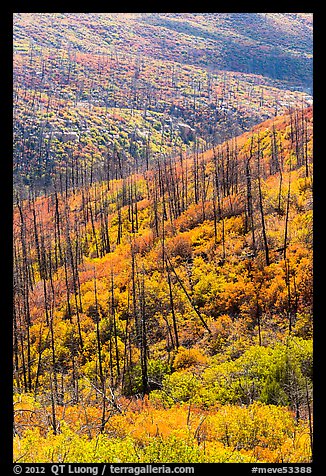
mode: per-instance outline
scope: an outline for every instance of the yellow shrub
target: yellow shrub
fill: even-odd
[[[174,360],[173,365],[174,369],[178,370],[187,368],[191,367],[195,365],[205,365],[207,362],[207,358],[200,350],[196,348],[186,349],[180,346],[179,351]]]

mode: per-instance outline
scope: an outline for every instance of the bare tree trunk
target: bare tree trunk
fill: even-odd
[[[117,373],[118,379],[120,376],[120,367],[119,360],[118,339],[117,333],[116,318],[115,306],[114,287],[114,281],[113,270],[111,270],[111,312],[113,319],[113,331],[115,346],[115,353],[116,361]]]
[[[266,230],[265,218],[264,214],[263,203],[261,185],[261,176],[260,159],[260,155],[262,152],[260,150],[260,139],[258,136],[258,142],[257,161],[258,171],[258,183],[259,203],[259,207],[261,216],[262,230],[263,238],[265,253],[266,266],[269,266],[270,262],[269,255],[269,250],[267,237]]]
[[[169,291],[170,305],[172,316],[174,333],[176,346],[177,350],[179,347],[179,340],[177,327],[177,323],[175,313],[173,297],[172,290],[171,280],[169,267],[167,262],[166,261],[166,266],[168,281]]]
[[[106,413],[106,388],[103,370],[102,353],[101,348],[100,331],[99,327],[100,315],[98,303],[97,291],[96,278],[96,271],[94,266],[94,297],[95,307],[96,331],[97,345],[98,359],[99,375],[100,385],[102,397],[102,415],[101,420],[100,431],[101,433],[105,430],[106,417],[105,419]]]
[[[286,259],[287,247],[288,233],[289,213],[290,209],[291,189],[291,173],[292,169],[291,160],[291,154],[290,156],[289,169],[288,190],[287,196],[286,211],[285,221],[284,240],[284,251],[283,256],[285,261]]]
[[[172,270],[177,279],[177,280],[186,296],[193,309],[199,318],[206,330],[210,333],[211,333],[211,331],[208,326],[206,322],[196,305],[193,303],[191,298],[178,275],[175,270],[167,254],[167,259]]]
[[[251,184],[251,179],[250,160],[252,159],[253,149],[253,136],[251,140],[250,154],[249,158],[246,160],[246,173],[247,195],[247,202],[248,218],[249,218],[252,235],[252,245],[254,256],[256,253],[256,249],[255,230],[253,212],[253,204]]]

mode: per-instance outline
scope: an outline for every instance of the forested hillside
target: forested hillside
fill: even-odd
[[[308,14],[16,14],[14,28],[14,276],[13,354],[14,364],[14,460],[21,462],[157,462],[237,462],[302,463],[311,461],[313,437],[312,396],[312,274],[313,109],[311,95],[302,90],[310,85],[311,20]],[[253,52],[250,65],[245,62],[247,47]],[[249,19],[257,28],[249,30]]]
[[[119,167],[119,176],[123,177],[132,170],[146,167],[162,154],[175,155],[181,151],[189,153],[196,147],[207,149],[247,130],[266,119],[286,112],[288,108],[312,105],[311,85],[303,90],[302,78],[311,74],[311,43],[309,18],[299,16],[294,23],[292,17],[266,16],[267,29],[258,42],[246,36],[253,17],[231,14],[203,15],[195,13],[196,29],[193,14],[136,15],[105,14],[15,14],[14,30],[14,179],[16,186],[25,189],[26,185],[41,189],[53,185],[53,178],[74,158],[91,165],[95,173],[104,167],[106,157]],[[283,55],[287,70],[287,77],[268,71],[272,66],[281,68]],[[305,34],[292,50],[285,46],[290,39],[295,40],[303,28]],[[278,29],[282,29],[282,53],[275,45],[275,36]],[[241,62],[249,60],[254,66],[244,66]],[[299,78],[292,73],[292,59]],[[254,16],[256,24],[263,18]],[[272,47],[272,57],[267,56]]]
[[[17,452],[24,454],[25,429],[37,422],[38,429],[28,433],[33,438],[45,438],[49,431],[59,435],[68,421],[76,435],[94,437],[99,430],[115,438],[134,435],[138,430],[145,447],[144,459],[157,437],[169,457],[174,457],[170,435],[179,438],[177,429],[166,424],[161,435],[156,413],[164,420],[173,412],[184,408],[184,422],[179,431],[187,432],[194,461],[205,460],[203,443],[198,445],[197,423],[209,415],[212,419],[222,404],[228,418],[237,420],[239,410],[256,425],[264,418],[264,425],[269,425],[265,442],[252,443],[251,434],[242,437],[249,440],[238,452],[238,429],[230,429],[231,443],[227,444],[222,430],[200,425],[203,441],[207,441],[211,461],[227,458],[229,446],[236,461],[249,458],[254,444],[257,459],[279,461],[281,450],[290,458],[309,459],[309,423],[311,399],[312,271],[311,265],[312,237],[311,187],[312,127],[311,109],[263,123],[252,131],[203,154],[160,161],[144,175],[131,175],[124,179],[94,182],[85,169],[68,171],[83,178],[83,187],[61,190],[60,179],[56,192],[47,197],[17,201],[15,216],[15,385],[17,389]],[[274,413],[282,428],[273,452],[269,447]],[[130,406],[141,419],[132,430],[128,428]],[[143,425],[143,405],[153,420],[146,430]],[[42,444],[30,446],[26,458],[33,459],[31,451],[42,448],[41,461],[46,447]],[[191,428],[185,423],[192,407],[197,424]],[[22,396],[22,392],[32,394],[38,403],[36,407]],[[298,443],[290,436],[296,424],[300,430]],[[119,417],[119,431],[110,425]],[[19,413],[27,404],[32,413]],[[204,436],[216,431],[218,446],[213,436]]]
[[[60,49],[70,48],[83,53],[95,53],[107,55],[109,49],[117,50],[122,49],[127,53],[154,59],[176,61],[181,63],[259,75],[285,81],[289,84],[304,87],[312,87],[312,15],[303,13],[299,14],[251,13],[170,13],[98,14],[86,13],[36,14],[16,14],[15,23],[15,51],[27,50],[31,41],[39,49],[55,48]]]

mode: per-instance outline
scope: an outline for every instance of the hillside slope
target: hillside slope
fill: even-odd
[[[307,462],[311,460],[312,311],[312,108],[305,108],[264,122],[242,136],[236,137],[203,153],[198,148],[192,155],[158,156],[149,170],[121,178],[110,174],[100,182],[83,163],[71,160],[55,179],[53,193],[37,198],[31,193],[27,200],[17,199],[14,216],[15,313],[14,317],[15,459],[28,462],[58,462],[65,453],[65,461],[154,462]]]
[[[97,52],[106,53],[109,48],[118,48],[127,44],[131,54],[172,60],[181,63],[202,65],[219,70],[238,71],[265,76],[289,82],[294,86],[311,87],[312,67],[312,14],[287,13],[188,13],[100,14],[96,13],[76,14],[71,13],[43,14],[15,14],[15,24],[14,37],[16,49],[31,41],[41,48],[51,47],[70,48],[77,49],[81,52]],[[70,35],[66,34],[65,29],[69,26]]]
[[[291,108],[311,105],[312,50],[312,33],[311,14],[130,14],[16,13],[14,17],[14,186],[26,191],[30,187],[42,194],[44,189],[53,190],[53,180],[73,157],[93,166],[96,177],[100,179],[108,155],[121,162],[123,178],[131,171],[142,171],[163,154],[169,155],[188,154],[196,148],[206,149],[244,132],[266,119],[285,113]]]

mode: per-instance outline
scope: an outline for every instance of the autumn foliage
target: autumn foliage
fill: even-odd
[[[312,260],[313,112],[308,95],[290,90],[285,93],[291,104],[279,104],[279,80],[252,77],[243,71],[207,76],[205,68],[212,60],[210,47],[201,61],[197,43],[186,38],[197,30],[191,23],[186,34],[178,16],[123,16],[125,23],[149,34],[140,40],[147,61],[131,50],[120,56],[119,44],[134,46],[134,39],[127,27],[119,35],[115,16],[103,17],[98,34],[99,56],[91,53],[92,37],[87,17],[82,16],[79,24],[73,14],[61,14],[60,32],[66,32],[75,48],[52,50],[57,36],[51,27],[47,39],[30,23],[33,14],[19,14],[16,21],[14,159],[15,182],[13,224],[14,300],[13,329],[14,389],[14,460],[18,462],[181,462],[233,462],[304,463],[312,460],[313,421],[312,374],[313,301]],[[160,41],[151,41],[162,26],[179,31],[167,48],[171,57],[163,62]],[[172,45],[177,37],[185,51],[192,50],[193,65],[175,63],[178,52]],[[105,56],[105,25],[117,49]],[[23,27],[35,36],[36,46],[28,46]],[[211,22],[200,16],[201,23],[211,33]],[[264,18],[279,26],[279,16]],[[178,124],[167,117],[177,110]],[[45,14],[44,21],[50,23],[52,14]]]

